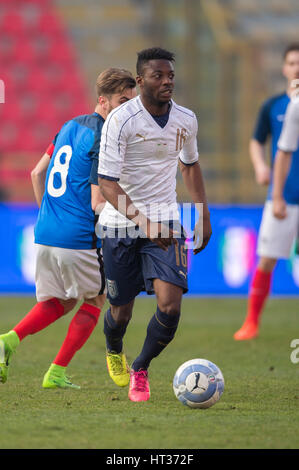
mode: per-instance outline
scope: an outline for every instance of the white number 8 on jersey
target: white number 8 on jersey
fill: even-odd
[[[60,197],[65,193],[66,189],[66,180],[68,172],[70,160],[72,156],[72,147],[68,145],[63,145],[58,151],[56,155],[54,160],[54,164],[51,170],[49,175],[47,189],[49,194],[54,197]],[[59,188],[55,188],[53,183],[54,181],[54,177],[55,173],[59,173],[61,178],[61,185]],[[60,157],[65,153],[65,162],[61,164]]]

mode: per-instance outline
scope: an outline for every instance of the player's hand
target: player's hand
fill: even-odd
[[[178,232],[174,231],[164,224],[157,222],[149,222],[147,229],[147,236],[152,242],[156,243],[159,247],[165,251],[167,251],[169,246],[173,244],[178,244],[177,238],[175,238],[178,234]]]
[[[255,174],[256,182],[260,185],[269,185],[271,180],[271,171],[270,167],[265,164],[266,165],[262,165],[257,168],[256,169]]]
[[[203,250],[207,245],[211,237],[212,233],[212,231],[210,219],[209,215],[207,215],[203,217],[202,221],[198,220],[194,230],[194,238],[193,236],[194,245],[193,254],[195,255]]]
[[[282,220],[283,219],[287,216],[287,206],[285,200],[281,198],[280,199],[276,198],[277,199],[273,199],[273,203],[272,207],[273,215],[277,218]]]

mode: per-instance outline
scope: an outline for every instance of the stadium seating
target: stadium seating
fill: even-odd
[[[30,171],[64,122],[77,114],[83,114],[90,111],[90,104],[87,85],[79,67],[69,33],[60,16],[53,1],[47,0],[0,0],[0,73],[5,85],[5,103],[0,105],[0,121],[1,125],[0,146],[0,182],[5,185],[11,200],[32,200],[33,195],[30,183]],[[22,171],[15,172],[16,159],[22,161]],[[22,198],[19,191],[20,184],[23,188]],[[22,158],[26,152],[26,159]],[[27,194],[25,189],[27,184]]]

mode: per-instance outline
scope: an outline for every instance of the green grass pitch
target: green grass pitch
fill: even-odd
[[[0,449],[216,449],[258,448],[271,449],[293,449],[298,447],[299,393],[299,365],[291,362],[291,340],[299,338],[298,319],[298,299],[270,299],[264,313],[259,338],[249,342],[235,342],[231,337],[243,320],[246,307],[246,299],[227,299],[184,298],[181,322],[175,339],[161,355],[153,361],[150,370],[151,400],[145,403],[131,403],[127,397],[127,388],[119,389],[109,378],[106,368],[102,316],[96,329],[82,350],[75,357],[67,370],[73,381],[82,386],[81,390],[42,390],[41,385],[43,376],[58,350],[66,333],[73,312],[41,332],[24,340],[12,360],[8,382],[0,387],[0,408],[1,412]],[[185,361],[196,357],[207,358],[221,367],[225,380],[225,390],[219,402],[208,410],[192,410],[182,405],[173,395],[172,380],[176,369]],[[130,363],[138,353],[143,343],[147,324],[155,309],[155,299],[142,297],[136,300],[133,318],[128,328],[125,340],[125,350]],[[0,331],[5,332],[12,328],[34,304],[34,298],[11,298],[1,297],[0,302]]]

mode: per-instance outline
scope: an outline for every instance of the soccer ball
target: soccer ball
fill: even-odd
[[[215,364],[208,360],[204,359],[192,359],[182,364],[176,371],[173,381],[173,389],[176,396],[183,404],[192,408],[208,408],[214,405],[220,398],[224,389],[224,378],[219,368]]]

